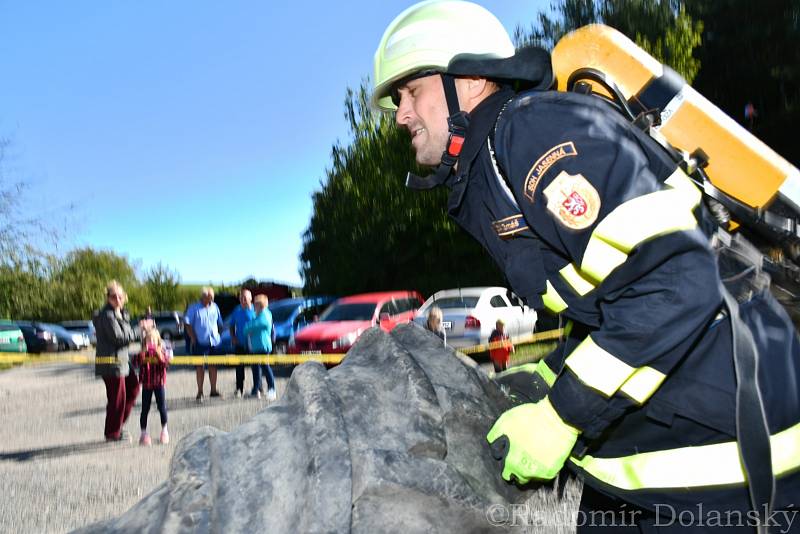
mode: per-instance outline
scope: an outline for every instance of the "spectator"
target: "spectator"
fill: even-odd
[[[193,312],[195,307],[199,306],[199,302],[193,302],[188,304],[185,310],[183,317],[184,328],[183,331],[183,335],[185,343],[185,354],[192,354],[193,352],[191,338],[186,327],[188,319]]]
[[[123,308],[127,298],[122,287],[117,281],[113,280],[108,283],[106,290],[107,301],[104,307],[94,314],[93,319],[97,340],[95,374],[102,377],[106,386],[107,402],[104,434],[107,441],[130,441],[130,437],[122,428],[132,409],[139,391],[139,384],[135,373],[130,372],[129,357],[129,345],[136,340],[136,335],[130,323],[129,313]],[[140,322],[140,330],[148,325],[144,322]]]
[[[193,355],[206,357],[215,354],[215,347],[220,343],[220,336],[219,329],[222,325],[220,311],[214,300],[214,292],[211,287],[202,288],[200,301],[189,310],[185,323],[191,342]],[[223,397],[217,388],[217,367],[213,365],[207,365],[211,388],[209,397]],[[203,400],[204,366],[199,364],[196,368],[197,393],[196,400],[199,404]]]
[[[170,441],[167,426],[167,412],[165,395],[166,389],[166,374],[169,361],[169,355],[156,328],[151,328],[144,336],[144,345],[137,358],[140,372],[139,376],[142,389],[141,414],[140,419],[141,434],[139,444],[145,446],[151,446],[151,438],[147,431],[147,421],[152,397],[155,396],[160,416],[161,426],[160,442],[165,445]]]
[[[442,339],[444,345],[446,345],[446,333],[442,325],[443,315],[441,309],[435,305],[430,308],[425,325],[426,329],[432,332]]]
[[[244,330],[248,338],[250,353],[268,355],[272,349],[272,332],[273,326],[271,313],[268,308],[268,298],[264,295],[257,295],[254,300],[255,310],[255,318],[247,323]],[[276,393],[274,383],[274,376],[269,364],[254,364],[253,369],[254,384],[252,392],[253,397],[261,398],[263,391],[261,380],[262,370],[266,375],[268,386],[267,398],[271,401],[276,399]]]
[[[490,358],[494,365],[495,372],[500,372],[505,370],[509,367],[510,361],[510,354],[515,351],[514,347],[504,329],[504,323],[500,318],[496,322],[496,327],[489,336],[490,351]]]
[[[230,317],[230,325],[231,341],[234,349],[234,353],[238,355],[245,355],[249,353],[248,346],[248,339],[244,329],[247,323],[255,318],[255,314],[252,303],[252,295],[250,290],[242,288],[239,297],[240,304],[233,311]],[[238,399],[243,396],[244,378],[244,364],[240,364],[236,366],[236,388],[235,395]],[[256,373],[255,366],[253,366],[253,374],[254,386],[256,382]]]

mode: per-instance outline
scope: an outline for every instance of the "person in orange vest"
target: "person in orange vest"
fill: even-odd
[[[514,347],[504,329],[504,323],[500,318],[496,322],[496,327],[490,335],[489,340],[490,348],[489,353],[496,373],[506,370],[509,366],[510,362],[510,354],[514,352]],[[500,342],[499,346],[493,347],[494,342]]]

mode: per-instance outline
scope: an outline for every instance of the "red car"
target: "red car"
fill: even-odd
[[[421,295],[415,291],[390,291],[392,292],[368,293],[345,297],[334,301],[315,323],[297,332],[289,344],[289,353],[300,354],[345,353],[352,346],[364,330],[376,325],[388,332],[398,324],[410,322],[413,318],[416,310],[424,303]]]

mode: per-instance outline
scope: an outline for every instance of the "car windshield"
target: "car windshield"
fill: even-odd
[[[289,306],[278,306],[274,308],[270,308],[273,320],[273,323],[282,323],[287,321],[295,310],[297,309],[297,305],[291,305]]]
[[[441,309],[464,308],[476,308],[479,298],[480,297],[458,296],[446,297],[438,299],[432,302],[432,305],[436,305]]]
[[[376,303],[352,303],[348,304],[334,304],[320,316],[320,321],[324,322],[328,321],[365,321],[372,320],[375,312]]]
[[[19,329],[19,328],[16,324],[0,323],[0,331],[14,331]]]

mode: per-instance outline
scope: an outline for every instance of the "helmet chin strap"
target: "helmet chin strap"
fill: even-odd
[[[423,177],[411,173],[407,174],[406,185],[409,189],[420,190],[425,190],[434,188],[444,183],[451,173],[457,161],[464,143],[469,120],[469,116],[467,112],[460,110],[455,83],[455,77],[445,73],[440,73],[442,80],[449,113],[448,122],[449,137],[439,165],[433,174]]]

